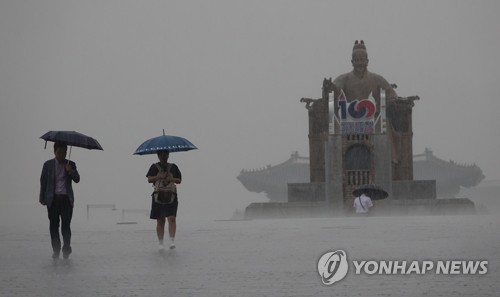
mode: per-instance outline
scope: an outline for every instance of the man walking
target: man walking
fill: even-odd
[[[44,163],[40,179],[40,187],[39,202],[47,207],[50,224],[50,229],[51,243],[53,250],[52,259],[58,259],[61,251],[61,242],[59,232],[59,225],[61,225],[61,231],[63,239],[62,253],[64,260],[68,258],[72,251],[71,244],[71,230],[70,225],[73,213],[74,199],[74,195],[72,187],[72,182],[78,183],[80,180],[80,176],[77,170],[74,162],[66,160],[67,144],[55,142],[54,145],[54,152],[55,158],[49,160]]]
[[[356,214],[362,214],[366,215],[373,206],[373,204],[371,198],[367,195],[369,195],[369,191],[364,191],[361,195],[355,198],[353,205]]]

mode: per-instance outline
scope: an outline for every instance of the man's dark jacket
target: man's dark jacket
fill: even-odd
[[[43,205],[51,206],[55,193],[56,159],[51,159],[44,163],[40,179],[40,187],[39,202]],[[80,182],[80,176],[76,168],[76,164],[70,160],[69,163],[73,171],[71,175],[65,172],[65,183],[66,191],[70,201],[72,208],[74,205],[74,195],[72,187],[72,181],[76,183]],[[69,160],[64,160],[65,165]]]

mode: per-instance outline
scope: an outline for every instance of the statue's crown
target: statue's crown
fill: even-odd
[[[360,40],[358,43],[358,40],[356,40],[353,47],[353,51],[358,50],[365,50],[366,52],[366,48],[363,40]]]

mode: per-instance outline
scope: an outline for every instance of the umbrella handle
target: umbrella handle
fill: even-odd
[[[71,157],[71,154],[72,146],[70,146],[70,150],[68,158],[68,165]]]

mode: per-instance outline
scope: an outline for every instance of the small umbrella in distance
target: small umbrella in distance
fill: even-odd
[[[363,185],[355,189],[352,193],[355,197],[359,197],[362,193],[367,192],[367,195],[373,200],[380,200],[384,199],[388,197],[388,193],[385,190],[378,186],[373,184],[366,184],[368,185]]]

